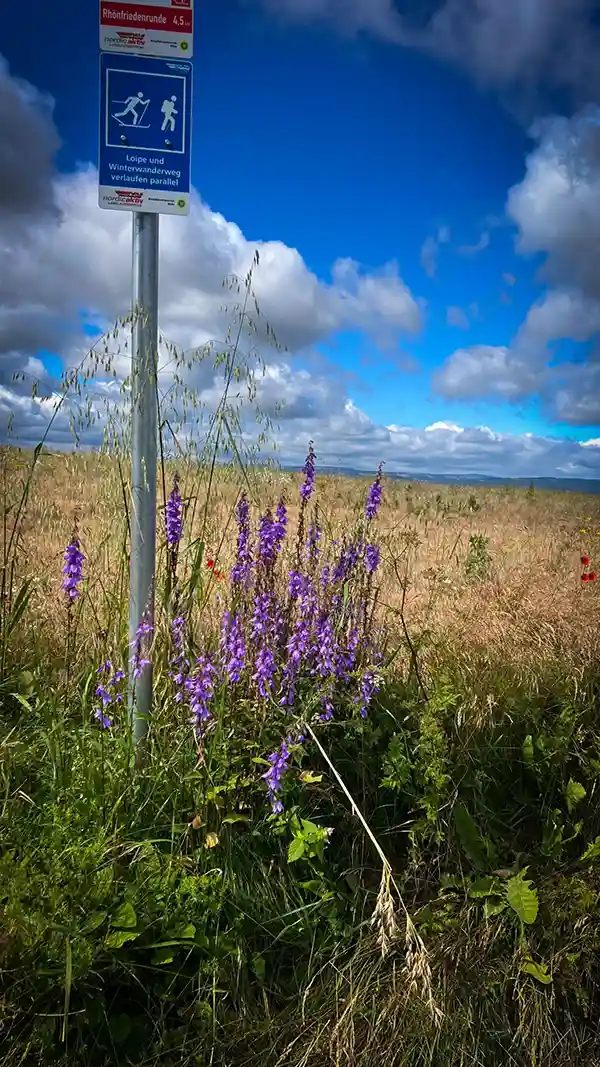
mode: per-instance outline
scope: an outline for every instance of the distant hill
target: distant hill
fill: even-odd
[[[527,488],[532,484],[537,488],[543,490],[596,494],[600,494],[600,480],[596,479],[539,477],[540,478],[516,478],[470,474],[462,476],[446,474],[395,472],[386,471],[386,477],[417,484],[421,482],[452,485]],[[371,476],[371,472],[359,471],[348,467],[318,466],[318,472],[353,477],[367,478]],[[282,464],[282,469],[298,471],[299,468]]]

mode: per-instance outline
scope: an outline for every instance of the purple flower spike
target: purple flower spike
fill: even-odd
[[[365,510],[365,515],[368,521],[375,518],[381,502],[382,494],[382,463],[380,463],[378,469],[376,477],[369,489]]]
[[[146,667],[150,665],[150,660],[143,653],[143,647],[147,644],[145,639],[153,634],[153,626],[148,617],[145,611],[137,628],[135,637],[131,645],[133,652],[131,658],[131,666],[134,678],[139,678]]]
[[[183,508],[181,496],[179,490],[179,484],[178,475],[175,475],[172,490],[166,505],[166,536],[167,544],[171,547],[177,546],[181,540],[183,529]]]
[[[283,498],[280,500],[276,509],[274,527],[275,525],[275,547],[277,552],[279,552],[283,543],[285,537],[287,526],[287,510]]]
[[[337,646],[333,624],[328,614],[322,613],[316,630],[315,641],[316,673],[324,678],[334,673],[337,656]]]
[[[380,550],[378,546],[373,544],[368,544],[365,549],[365,565],[367,572],[374,573],[378,567],[380,562]]]
[[[276,670],[276,664],[274,655],[268,644],[263,644],[258,653],[256,659],[256,668],[253,678],[257,685],[258,690],[261,697],[266,698],[271,694],[273,686],[273,681]]]
[[[250,538],[249,505],[246,496],[242,492],[236,508],[236,517],[238,525],[238,532],[236,562],[232,568],[231,581],[247,588],[250,580],[252,561]]]
[[[189,694],[192,717],[192,722],[196,726],[198,734],[202,736],[205,727],[211,717],[209,706],[214,694],[214,681],[215,669],[206,653],[197,658],[195,673],[186,682],[186,688]]]
[[[355,698],[355,702],[359,707],[359,711],[362,717],[366,719],[368,710],[373,698],[381,687],[381,678],[375,668],[368,668],[364,673],[360,681],[359,689],[359,693]]]
[[[321,538],[321,532],[317,524],[313,523],[310,527],[307,542],[307,552],[310,565],[314,568],[317,566],[319,551],[319,542]]]
[[[292,742],[290,738],[283,742],[279,751],[271,754],[268,758],[271,765],[269,769],[263,776],[267,784],[268,796],[271,803],[273,814],[279,814],[284,810],[283,805],[280,799],[277,795],[281,789],[282,778],[289,766],[290,755],[288,745]]]
[[[185,620],[183,616],[178,616],[172,620],[171,627],[174,655],[171,660],[169,675],[174,683],[175,689],[175,703],[181,703],[184,699],[185,680],[189,672],[189,661],[186,655],[185,644]]]
[[[300,488],[300,495],[303,503],[307,503],[314,489],[315,475],[315,466],[316,456],[312,440],[309,444],[309,450],[302,470],[305,476],[305,479]]]
[[[110,660],[106,660],[97,670],[97,674],[104,675],[104,680],[100,681],[95,691],[95,695],[100,698],[101,704],[94,712],[94,717],[104,730],[112,727],[112,721],[107,712],[110,706],[123,700],[123,696],[118,687],[125,677],[124,671],[118,669],[114,669]]]
[[[83,575],[82,573],[85,557],[80,547],[80,543],[78,537],[73,537],[64,552],[64,564],[62,569],[63,577],[62,589],[67,595],[71,603],[80,595],[80,591],[79,586],[82,580]]]
[[[225,610],[222,622],[222,659],[225,672],[230,682],[234,683],[240,681],[245,664],[246,652],[244,634],[241,620],[237,614],[232,617],[229,612]]]
[[[272,566],[275,561],[278,548],[278,534],[279,536],[278,524],[273,519],[269,509],[260,517],[259,524],[258,558],[267,566]]]
[[[322,722],[328,722],[332,720],[334,716],[334,711],[332,702],[330,696],[325,696],[322,700],[323,711],[321,712],[319,717]]]

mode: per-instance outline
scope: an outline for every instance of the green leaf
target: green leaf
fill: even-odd
[[[454,818],[456,830],[465,854],[474,867],[481,869],[486,867],[486,858],[481,837],[474,821],[464,804],[458,803],[454,810]]]
[[[600,836],[598,836],[587,848],[580,858],[581,861],[592,860],[600,857]]]
[[[264,983],[266,967],[266,963],[264,957],[259,954],[255,954],[252,958],[252,970],[261,983]]]
[[[105,939],[104,943],[106,948],[113,949],[121,948],[124,944],[130,941],[133,941],[140,936],[140,932],[128,930],[112,930]]]
[[[509,905],[524,924],[531,924],[536,921],[538,910],[538,897],[537,892],[532,886],[531,881],[524,877],[528,869],[526,866],[518,875],[511,878],[506,885],[506,894]]]
[[[299,883],[300,887],[310,892],[316,893],[317,895],[321,895],[324,887],[322,882],[317,879],[312,879],[305,882]]]
[[[89,933],[97,929],[103,924],[107,917],[108,913],[102,909],[94,912],[90,915],[82,928],[82,932]]]
[[[227,816],[222,819],[222,824],[233,824],[241,822],[250,822],[250,816],[246,814],[239,813],[235,813]]]
[[[468,887],[468,893],[470,897],[477,899],[493,896],[497,896],[499,891],[499,883],[496,878],[491,876],[477,879]]]
[[[528,734],[525,738],[522,745],[522,752],[524,760],[529,763],[533,761],[534,753],[534,748],[532,735]]]
[[[575,807],[581,802],[586,795],[586,791],[583,785],[572,778],[570,778],[565,791],[565,796],[569,812],[572,812]]]
[[[174,949],[169,947],[162,947],[153,953],[151,961],[154,965],[165,965],[173,962],[175,958],[176,953]]]
[[[132,1028],[131,1018],[126,1014],[121,1014],[117,1016],[108,1016],[108,1022],[112,1039],[116,1045],[121,1045],[125,1043],[131,1034]]]
[[[536,963],[532,960],[528,958],[521,966],[521,971],[531,976],[542,984],[547,985],[552,983],[552,978],[549,974],[545,965]]]
[[[506,909],[506,902],[502,898],[496,897],[487,897],[484,902],[484,917],[487,919],[499,914]]]
[[[111,926],[121,930],[126,929],[131,929],[135,927],[137,922],[137,917],[134,909],[131,903],[126,900],[115,912],[111,919]]]
[[[196,935],[196,927],[191,923],[184,923],[174,931],[175,937],[185,940],[194,940]]]
[[[304,856],[306,847],[304,839],[297,835],[289,844],[287,857],[288,863],[293,863],[300,859]]]
[[[318,783],[323,780],[323,775],[315,775],[311,770],[306,770],[301,773],[300,778],[302,782],[307,784]]]
[[[23,583],[16,597],[13,605],[5,623],[5,638],[10,637],[12,633],[17,626],[27,609],[32,591],[32,579],[27,579]]]

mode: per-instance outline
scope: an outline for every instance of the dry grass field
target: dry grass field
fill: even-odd
[[[503,658],[517,669],[536,671],[544,661],[559,660],[573,674],[600,655],[600,584],[582,583],[580,557],[584,553],[600,565],[600,500],[596,496],[524,489],[447,486],[401,482],[387,478],[379,521],[382,561],[379,609],[393,636],[402,634],[401,612],[411,635],[424,635],[468,658],[469,649],[486,649],[490,656]],[[19,576],[34,578],[34,612],[39,624],[56,616],[64,548],[77,522],[86,556],[90,590],[113,590],[115,581],[123,580],[122,559],[127,536],[126,491],[117,462],[91,454],[40,457],[31,483],[18,554]],[[246,487],[257,510],[276,503],[282,493],[287,500],[292,527],[297,517],[299,476],[273,470],[241,473],[227,468],[200,472],[194,466],[169,466],[165,478],[167,495],[177,468],[187,509],[185,545],[201,537],[205,544],[205,557],[215,559],[216,568],[228,573],[235,550],[234,506],[241,487]],[[340,538],[363,508],[368,480],[322,475],[317,478],[320,520],[327,537]],[[5,456],[5,485],[8,496],[16,500],[27,477],[30,454]],[[161,476],[158,487],[158,551],[164,551],[164,487]],[[98,622],[97,612],[87,618],[92,629]],[[98,612],[103,596],[92,596]],[[210,615],[211,595],[202,609]]]
[[[242,488],[252,504],[252,531],[261,512],[286,498],[290,529],[272,572],[270,603],[292,604],[286,575],[295,565],[300,476],[274,470],[170,464],[158,476],[156,627],[152,648],[155,699],[148,743],[134,762],[126,701],[111,706],[108,726],[98,719],[98,669],[109,657],[127,670],[128,474],[116,457],[4,451],[0,457],[4,520],[0,657],[0,1062],[7,1067],[109,1067],[118,1062],[147,1067],[575,1067],[600,1065],[600,814],[600,581],[582,581],[582,573],[600,569],[600,498],[561,492],[409,483],[384,477],[383,502],[367,536],[382,549],[376,576],[344,579],[352,623],[337,616],[340,656],[359,616],[362,645],[336,691],[332,717],[319,716],[329,675],[321,673],[317,614],[293,709],[258,685],[259,646],[253,627],[262,587],[248,585],[246,595],[229,580],[238,538],[235,510]],[[336,560],[345,537],[356,538],[371,480],[317,474],[315,510],[325,550]],[[207,732],[191,728],[192,698],[175,690],[173,627],[182,602],[188,625],[217,664],[218,682],[206,688],[202,654],[189,663],[189,694],[203,685],[212,702]],[[164,505],[177,471],[185,509],[177,580],[190,594],[176,601],[168,577]],[[245,673],[232,680],[216,639],[225,608],[235,603],[245,626]],[[70,607],[61,584],[65,547],[76,531],[85,555],[82,594]],[[279,759],[282,808],[273,807],[264,782]],[[291,642],[276,644],[281,683],[291,659]],[[320,592],[326,612],[345,611],[343,596]],[[374,620],[362,621],[365,590],[376,590]],[[318,573],[306,552],[304,578],[315,591]],[[302,615],[300,599],[287,609],[297,631]],[[378,689],[359,704],[381,663]],[[384,661],[376,657],[382,629],[387,635]]]

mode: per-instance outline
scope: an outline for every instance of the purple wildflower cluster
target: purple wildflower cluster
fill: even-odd
[[[124,696],[119,686],[125,678],[124,672],[120,669],[114,667],[108,658],[96,671],[101,677],[94,694],[100,699],[100,705],[94,710],[94,717],[103,729],[109,729],[112,725],[112,720],[109,715],[109,710],[112,705],[122,702]]]
[[[132,653],[130,662],[133,678],[138,679],[146,667],[150,666],[150,661],[148,657],[148,650],[149,640],[153,634],[154,628],[145,610],[138,625],[134,639],[131,643]]]
[[[63,577],[62,587],[68,598],[70,605],[79,597],[81,592],[80,587],[83,577],[83,565],[85,561],[85,557],[81,549],[79,540],[75,535],[66,548],[64,554],[64,564],[62,569]]]
[[[274,511],[268,508],[260,515],[253,538],[248,498],[243,493],[236,504],[237,542],[229,595],[223,607],[218,644],[194,646],[187,632],[187,620],[177,580],[177,550],[183,534],[183,509],[177,478],[166,506],[166,535],[172,579],[170,676],[174,703],[188,716],[200,741],[204,739],[215,715],[215,705],[223,686],[253,697],[278,718],[288,714],[305,721],[308,712],[316,722],[330,722],[341,709],[353,708],[364,718],[381,686],[382,635],[373,633],[374,576],[380,564],[380,550],[370,526],[382,502],[382,465],[369,489],[364,518],[354,533],[348,532],[340,542],[324,545],[316,506],[307,514],[315,483],[316,457],[311,441],[303,470],[295,543],[285,551],[288,517],[285,500],[280,499]],[[297,743],[289,729],[278,751],[269,755],[269,769],[264,776],[273,812],[282,812],[282,783]],[[100,705],[95,715],[102,727],[111,726],[110,707],[123,698],[119,686],[125,676],[107,661],[98,671],[101,676],[96,692]],[[130,672],[137,679],[149,664],[153,625],[145,613],[131,645]],[[69,595],[73,600],[80,582],[83,556],[75,538],[67,548]]]
[[[174,478],[172,490],[166,504],[165,515],[166,536],[167,548],[169,556],[169,568],[173,579],[175,581],[177,566],[179,547],[183,531],[183,504],[179,489],[179,481],[177,473]]]

